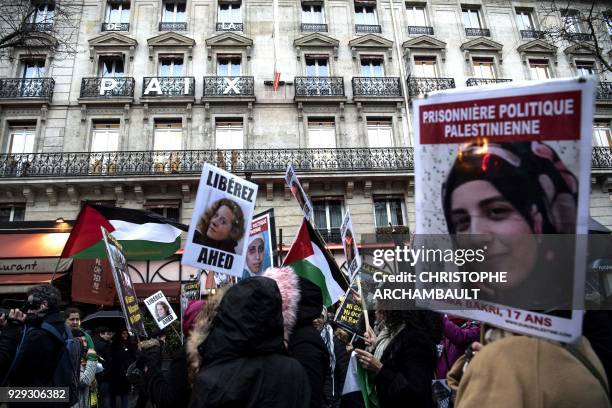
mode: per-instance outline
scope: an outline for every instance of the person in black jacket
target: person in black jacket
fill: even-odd
[[[115,408],[117,396],[121,399],[121,408],[128,408],[128,395],[131,389],[131,384],[127,381],[126,373],[128,368],[136,358],[136,346],[132,341],[127,330],[123,329],[119,334],[111,345],[111,349],[110,382],[110,387],[111,407]]]
[[[95,334],[93,338],[95,351],[103,367],[103,371],[96,374],[96,378],[98,385],[100,408],[110,408],[110,390],[111,368],[112,357],[111,350],[111,341],[114,333],[107,327],[101,326],[95,329]]]
[[[23,324],[26,318],[26,315],[18,309],[11,309],[7,317],[3,313],[0,317],[0,381],[3,381],[6,377],[8,373],[15,356],[16,351],[20,340],[20,336]]]
[[[371,329],[367,334],[370,344],[374,345],[373,353],[363,350],[355,349],[359,360],[363,367],[373,375],[380,408],[386,408],[405,407],[407,403],[412,407],[418,407],[429,408],[434,407],[432,396],[431,385],[437,362],[437,346],[442,338],[443,328],[441,315],[434,312],[422,310],[390,310],[382,312],[384,320],[384,327],[377,337]]]
[[[227,407],[256,408],[308,408],[310,396],[307,376],[299,363],[287,355],[283,342],[283,319],[281,309],[281,295],[274,280],[263,277],[254,277],[245,279],[228,289],[217,309],[216,314],[210,325],[209,334],[198,349],[201,356],[201,369],[195,377],[190,408]]]

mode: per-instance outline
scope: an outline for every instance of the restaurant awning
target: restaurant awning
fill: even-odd
[[[24,273],[20,274],[0,274],[0,294],[5,294],[26,293],[31,288],[39,284],[50,283],[54,274],[51,273]],[[66,273],[55,273],[54,281],[64,276]]]
[[[0,258],[28,258],[51,257],[59,257],[68,238],[69,234],[68,232],[65,233],[32,233],[10,234],[0,234]]]

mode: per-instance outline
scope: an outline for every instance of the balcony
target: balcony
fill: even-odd
[[[382,32],[381,27],[381,25],[374,25],[360,24],[356,24],[355,27],[355,32],[358,33],[380,33]]]
[[[411,35],[434,35],[434,31],[433,27],[429,26],[408,26],[408,34]]]
[[[490,37],[490,31],[489,29],[479,28],[465,28],[466,36],[475,36]]]
[[[80,94],[80,98],[93,99],[93,100],[124,99],[129,98],[130,102],[134,95],[134,91],[135,83],[134,78],[128,77],[93,77],[91,78],[83,78],[82,81]]]
[[[521,38],[524,39],[542,39],[546,36],[544,31],[534,30],[520,30]]]
[[[469,78],[466,82],[467,87],[468,86],[475,86],[491,84],[500,83],[511,82],[512,80],[513,79],[495,78]]]
[[[218,22],[217,24],[216,22],[216,31],[231,31],[242,32],[243,30],[243,23],[222,22]]]
[[[607,101],[612,102],[612,82],[608,82],[602,81],[601,83],[600,81],[596,92],[596,99],[599,101]]]
[[[387,98],[401,98],[402,95],[399,77],[353,77],[352,82],[353,94],[355,99],[361,98],[364,99]]]
[[[143,77],[143,87],[142,98],[149,98],[158,99],[165,98],[177,98],[186,97],[193,100],[195,88],[195,77]]]
[[[204,83],[203,100],[226,100],[231,99],[239,101],[244,100],[252,101],[255,99],[254,92],[254,77],[250,76],[209,76],[204,78]]]
[[[0,99],[4,100],[7,99],[30,101],[34,99],[39,99],[47,101],[50,101],[52,98],[55,82],[53,78],[7,78],[5,79],[0,79]]]
[[[598,170],[603,170],[608,172],[612,171],[612,147],[593,147],[592,150],[591,167],[593,171]]]
[[[564,37],[568,40],[570,41],[579,42],[592,41],[593,39],[592,34],[588,33],[571,33],[567,32],[569,33],[565,33]]]
[[[158,27],[158,31],[187,31],[187,23],[185,22],[160,22]]]
[[[423,95],[430,92],[438,90],[450,89],[455,88],[455,82],[453,78],[436,78],[414,77],[408,77],[408,93],[410,98],[414,98],[418,96]]]
[[[301,31],[304,32],[327,32],[328,30],[328,25],[326,24],[320,24],[302,23],[301,26]]]
[[[385,242],[397,242],[399,244],[406,240],[410,238],[410,231],[408,226],[398,225],[393,225],[395,226],[376,227],[376,240],[378,243]]]
[[[46,178],[160,176],[184,175],[196,178],[201,174],[204,163],[209,163],[237,174],[251,173],[274,174],[283,177],[288,163],[292,163],[296,171],[321,173],[326,174],[330,171],[352,174],[359,173],[394,172],[407,173],[413,171],[413,153],[411,148],[338,148],[336,149],[270,149],[150,151],[84,152],[13,154],[0,154],[0,178]]]
[[[101,31],[110,31],[121,32],[125,32],[129,31],[130,27],[130,23],[102,23],[102,26]]]
[[[49,32],[53,31],[54,24],[52,23],[24,23],[23,26],[23,30],[29,32]]]
[[[340,228],[334,228],[328,229],[318,228],[317,230],[325,242],[329,243],[333,243],[340,244],[342,243],[341,231]]]
[[[295,96],[296,100],[303,99],[301,100],[321,99],[346,100],[345,95],[343,77],[295,77],[294,82]]]

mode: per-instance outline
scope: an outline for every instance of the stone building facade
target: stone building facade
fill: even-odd
[[[563,15],[543,16],[536,1],[437,0],[408,2],[384,0],[195,0],[83,0],[77,15],[76,54],[55,58],[48,47],[12,50],[12,59],[0,61],[0,203],[4,221],[21,219],[31,221],[75,218],[84,199],[136,208],[147,207],[186,223],[190,221],[201,164],[207,161],[255,181],[259,186],[258,209],[274,208],[277,230],[282,229],[283,243],[290,242],[300,222],[300,213],[282,179],[287,162],[293,162],[317,209],[317,224],[331,243],[335,241],[342,211],[350,207],[357,233],[373,233],[392,225],[399,229],[414,228],[411,100],[430,90],[477,85],[482,82],[519,81],[600,71],[590,47],[547,42],[538,31],[548,19],[564,19]],[[591,216],[606,226],[612,227],[612,133],[612,79],[601,75],[595,118],[597,128],[593,164]],[[281,74],[278,90],[273,89],[274,64]],[[611,37],[603,35],[606,54],[612,49]],[[36,29],[42,37],[46,27]]]

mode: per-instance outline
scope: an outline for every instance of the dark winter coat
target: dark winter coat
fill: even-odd
[[[333,336],[334,350],[336,361],[333,376],[332,376],[328,369],[328,374],[326,377],[324,387],[325,407],[331,407],[336,408],[340,406],[341,397],[344,384],[349,363],[350,356],[346,350],[346,346],[335,336]]]
[[[329,354],[324,342],[319,333],[313,326],[313,320],[321,315],[323,304],[321,289],[309,281],[299,277],[300,299],[297,312],[297,321],[289,340],[289,351],[293,357],[297,359],[305,369],[311,389],[310,408],[322,408],[324,401],[324,387],[325,379],[329,370]]]
[[[187,407],[191,396],[191,390],[188,378],[188,367],[187,356],[184,348],[181,348],[176,354],[172,360],[165,376],[159,367],[150,367],[145,375],[145,393],[156,407],[161,408],[168,407],[172,408]]]
[[[228,290],[217,309],[217,313],[211,324],[209,335],[199,349],[202,359],[202,369],[195,378],[190,408],[226,407],[255,408],[307,408],[310,396],[307,377],[301,365],[294,359],[286,355],[283,342],[283,320],[281,312],[281,296],[276,284],[272,279],[261,277],[253,277],[239,282]]]
[[[19,342],[23,326],[16,323],[8,323],[2,330],[0,334],[0,382],[4,380],[15,357],[16,350]]]
[[[417,330],[404,328],[394,337],[385,350],[381,359],[382,368],[375,377],[376,390],[381,408],[405,407],[407,403],[414,408],[420,407],[429,408],[434,406],[431,393],[431,385],[437,361],[437,344]]]
[[[585,313],[583,324],[583,334],[589,341],[594,351],[601,362],[606,372],[609,382],[612,382],[612,311],[606,310],[590,310]]]
[[[130,392],[131,386],[126,376],[127,368],[136,360],[136,346],[132,343],[128,341],[126,342],[119,340],[111,344],[111,355],[112,353],[110,371],[110,393],[116,395],[124,395]]]
[[[110,381],[111,375],[111,365],[112,361],[111,346],[111,342],[102,339],[98,334],[93,337],[95,351],[99,358],[99,360],[103,367],[103,371],[95,375],[98,383]]]

